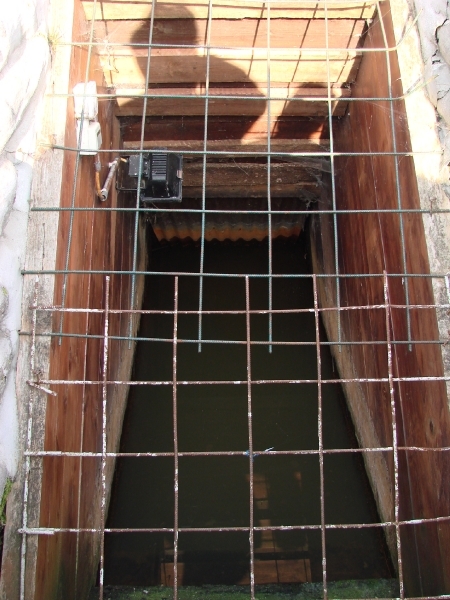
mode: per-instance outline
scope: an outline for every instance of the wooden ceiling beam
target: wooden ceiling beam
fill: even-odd
[[[326,25],[324,19],[271,19],[270,28],[270,48],[326,48]],[[247,19],[237,20],[230,26],[229,20],[213,19],[211,30],[210,45],[220,47],[265,48],[267,44],[267,21],[259,19]],[[152,40],[154,44],[194,45],[205,45],[207,38],[207,19],[155,19]],[[110,21],[102,20],[95,22],[95,38],[97,42],[104,42],[103,51],[109,51],[113,48],[107,44],[148,44],[150,23],[148,20]],[[362,19],[335,19],[328,22],[328,39],[329,48],[352,49],[359,47],[366,21]],[[103,47],[99,47],[100,53]]]
[[[208,158],[206,166],[206,188],[213,186],[227,186],[231,184],[235,186],[267,186],[268,172],[268,167],[266,163],[240,162],[230,159],[220,160],[216,158]],[[271,186],[311,184],[315,184],[321,175],[322,161],[316,158],[302,159],[298,162],[271,162]],[[198,159],[184,161],[183,187],[201,187],[203,179],[203,159]]]
[[[212,140],[207,142],[207,152],[217,152],[237,156],[243,153],[263,154],[268,152],[267,138],[254,138],[250,140],[224,140],[216,141]],[[271,140],[271,155],[274,156],[278,153],[307,153],[328,152],[329,148],[329,140],[321,140],[295,139],[275,139]],[[166,148],[175,151],[179,152],[186,156],[192,156],[193,152],[203,152],[204,148],[204,142],[196,140],[167,140],[153,139],[144,141],[142,149],[146,150]],[[125,154],[127,150],[139,150],[141,147],[138,141],[123,142],[123,147]]]
[[[206,187],[206,196],[213,198],[262,198],[267,197],[267,184],[263,185],[254,185],[250,186],[236,185],[228,182],[223,185],[211,185]],[[271,198],[298,198],[305,194],[306,191],[313,196],[318,196],[320,192],[320,187],[318,183],[301,183],[297,184],[292,184],[288,185],[278,184],[271,185]],[[202,198],[202,187],[183,186],[183,197],[188,198]]]
[[[270,57],[270,75],[272,84],[281,83],[301,84],[308,83],[313,87],[315,83],[347,83],[355,80],[361,57],[353,51],[348,52],[330,52],[328,64],[324,53],[311,54],[295,49],[290,51],[272,50]],[[267,61],[268,54],[265,49],[250,51],[235,50],[211,51],[209,63],[209,82],[214,83],[247,83],[251,86],[266,85],[268,76]],[[203,84],[206,80],[207,58],[199,49],[157,49],[152,51],[149,82],[153,84]],[[145,76],[147,65],[147,51],[126,54],[125,51],[116,49],[113,53],[109,53],[100,57],[108,86],[133,87],[145,86]]]
[[[153,3],[149,0],[98,0],[96,4],[95,18],[99,20],[111,20],[150,19]],[[155,18],[191,18],[208,19],[209,0],[166,0],[156,4]],[[266,2],[245,2],[245,0],[221,0],[213,3],[213,18],[230,19],[257,18],[263,19],[267,17]],[[293,18],[298,19],[325,18],[324,3],[317,0],[309,2],[288,2],[272,3],[270,13],[271,19],[282,18],[286,19]],[[329,0],[327,4],[327,16],[331,19],[369,19],[373,17],[376,7],[375,2],[371,1],[352,0],[336,2]],[[82,1],[87,20],[91,20],[94,15],[94,2],[90,0]]]
[[[281,2],[272,3],[270,17],[270,51],[267,47],[268,20],[266,3],[246,0],[213,0],[209,48],[205,48],[210,0],[165,0],[156,4],[152,43],[160,46],[151,49],[148,85],[152,92],[146,103],[146,114],[158,116],[202,115],[205,110],[204,91],[208,70],[209,96],[208,115],[213,116],[257,116],[266,120],[269,110],[266,100],[269,78],[271,90],[270,112],[272,117],[291,116],[328,116],[329,108],[327,95],[322,89],[331,85],[333,116],[343,116],[347,107],[345,100],[350,94],[349,85],[355,81],[361,58],[360,46],[367,27],[366,22],[375,15],[374,1],[352,0],[328,0],[326,12],[322,0]],[[108,86],[116,91],[119,117],[143,114],[143,101],[135,96],[144,95],[149,50],[147,46],[153,0],[97,0],[95,39],[99,44],[96,48]],[[91,0],[83,0],[87,18],[93,17]],[[184,98],[172,98],[172,86],[178,86],[178,91]],[[213,98],[214,95],[232,95],[236,98]]]
[[[264,88],[248,87],[233,87],[213,87],[209,89],[208,115],[213,116],[260,116],[267,115],[268,109],[268,101],[260,97],[268,94],[268,90]],[[327,90],[323,88],[297,88],[293,90],[288,86],[282,87],[272,87],[270,91],[271,98],[278,98],[270,101],[270,108],[272,120],[282,116],[328,116]],[[164,116],[202,116],[205,112],[205,99],[196,97],[205,94],[204,86],[178,87],[173,86],[168,88],[153,88],[148,91],[153,96],[147,99],[146,114]],[[116,115],[121,117],[142,115],[144,106],[143,99],[138,98],[139,93],[144,94],[144,90],[137,90],[115,89],[118,94]],[[336,100],[332,102],[332,112],[334,116],[343,116],[347,106],[346,98],[350,98],[350,88],[331,88],[331,94]],[[215,96],[234,96],[234,98],[215,98]],[[172,95],[185,96],[181,98],[168,97]],[[128,94],[133,97],[124,97],[119,94]]]
[[[268,129],[270,133],[271,151],[294,152],[314,152],[329,148],[328,118],[284,117],[270,121],[245,117],[224,118],[211,116],[208,120],[208,132],[207,151],[224,151],[229,153],[242,152],[267,152]],[[145,123],[144,140],[144,148],[158,148],[165,147],[179,150],[184,153],[191,151],[202,151],[204,147],[204,117],[147,117]],[[121,118],[121,133],[124,149],[136,149],[140,148],[141,126],[141,117]]]

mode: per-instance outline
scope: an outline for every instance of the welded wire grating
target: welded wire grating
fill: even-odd
[[[255,598],[255,533],[266,531],[310,530],[320,532],[322,547],[322,581],[324,598],[328,597],[326,532],[337,529],[358,529],[377,527],[393,531],[397,553],[396,564],[401,598],[450,597],[442,594],[409,596],[404,587],[402,531],[422,525],[448,524],[450,512],[426,517],[401,518],[401,495],[399,458],[413,455],[446,454],[450,447],[399,444],[400,389],[402,384],[449,382],[448,374],[427,373],[426,368],[413,374],[398,368],[396,348],[414,352],[417,347],[445,348],[449,340],[414,336],[414,324],[431,310],[450,311],[450,297],[439,301],[419,301],[429,296],[414,291],[415,281],[436,282],[441,289],[448,289],[448,274],[412,271],[407,268],[411,242],[406,239],[405,224],[412,216],[446,213],[447,209],[411,207],[402,194],[401,163],[418,153],[399,145],[396,124],[398,118],[397,105],[404,97],[395,94],[390,57],[397,48],[389,46],[384,16],[379,21],[383,42],[381,47],[336,48],[330,46],[329,1],[320,2],[325,26],[325,46],[318,48],[301,48],[302,55],[321,54],[326,65],[327,81],[323,97],[297,96],[288,101],[296,103],[326,103],[329,147],[318,146],[312,151],[284,151],[273,148],[271,104],[286,98],[271,94],[273,61],[278,52],[271,47],[271,11],[281,3],[274,0],[264,3],[267,37],[265,50],[267,94],[262,97],[266,104],[267,132],[264,150],[232,150],[233,158],[263,158],[267,169],[266,210],[246,210],[247,215],[267,215],[267,273],[213,273],[205,269],[207,215],[218,212],[208,209],[207,175],[209,158],[227,158],[231,152],[210,147],[209,132],[211,100],[261,102],[261,97],[229,95],[215,92],[210,81],[211,62],[214,51],[225,50],[210,43],[216,2],[209,0],[205,44],[163,44],[154,42],[155,14],[151,12],[147,43],[126,42],[126,46],[146,51],[143,95],[115,92],[99,95],[99,99],[135,98],[143,102],[139,146],[125,151],[128,155],[146,153],[145,128],[149,102],[154,98],[183,101],[191,99],[191,94],[152,92],[152,58],[159,49],[204,51],[206,59],[204,90],[195,97],[204,101],[204,126],[201,147],[188,152],[202,161],[202,182],[199,208],[170,208],[173,212],[198,215],[201,223],[199,267],[193,272],[158,271],[139,267],[139,226],[141,214],[154,215],[167,212],[167,208],[140,208],[138,190],[131,206],[104,207],[79,205],[80,136],[78,147],[55,145],[52,150],[75,155],[70,206],[32,207],[33,211],[68,213],[68,232],[64,244],[64,268],[49,270],[26,270],[24,276],[37,278],[32,330],[22,334],[31,336],[30,373],[35,374],[35,351],[37,337],[51,338],[56,346],[67,338],[84,340],[85,362],[89,353],[89,344],[96,339],[101,351],[101,377],[72,379],[36,376],[31,380],[24,491],[21,598],[25,598],[25,575],[28,538],[74,534],[78,539],[88,533],[99,546],[99,598],[104,598],[104,535],[132,532],[173,534],[173,594],[178,599],[178,546],[180,534],[191,532],[248,532],[250,587],[249,597]],[[272,231],[273,216],[285,212],[273,210],[271,187],[274,161],[289,160],[324,160],[329,177],[328,204],[309,205],[302,211],[291,211],[313,217],[329,217],[333,263],[331,271],[308,275],[274,273]],[[179,459],[186,456],[248,456],[249,484],[249,526],[189,528],[179,525]],[[28,479],[32,464],[45,458],[72,458],[82,460],[98,459],[101,465],[100,526],[72,527],[30,526],[28,522]],[[380,97],[347,97],[350,109],[359,102],[377,106],[387,118],[390,149],[374,151],[349,151],[336,146],[333,112],[336,101],[330,74],[332,53],[339,50],[360,55],[375,53],[385,62],[387,95]],[[167,528],[123,529],[105,527],[108,496],[107,474],[109,461],[121,457],[173,457],[174,525]],[[375,523],[326,523],[324,501],[326,483],[323,467],[325,455],[342,453],[384,453],[392,459],[393,518]],[[247,391],[248,449],[218,452],[186,452],[178,450],[177,395],[180,386],[219,385],[242,385]],[[320,476],[320,524],[269,526],[256,525],[254,514],[254,458],[261,454],[318,456]],[[252,387],[277,383],[317,385],[318,418],[317,422],[318,448],[309,450],[270,450],[254,447],[252,433]],[[391,444],[349,449],[324,449],[322,426],[322,391],[324,384],[364,385],[383,384],[389,393]],[[126,453],[108,450],[109,413],[108,398],[113,387],[148,386],[165,386],[172,389],[173,411],[173,452]],[[75,451],[50,447],[40,450],[33,449],[33,405],[43,394],[56,398],[55,386],[77,389],[83,407],[87,387],[96,388],[101,406],[101,442],[98,451]],[[270,353],[276,345],[311,345],[307,342],[278,341],[273,335],[272,315],[292,312],[313,314],[316,334],[317,379],[253,379],[251,348],[263,344]],[[111,371],[109,350],[112,342],[152,341],[135,333],[135,317],[146,314],[170,316],[173,320],[173,336],[160,341],[173,345],[173,378],[164,380],[134,381],[130,378],[117,379]],[[123,269],[95,269],[72,265],[74,230],[78,218],[85,213],[122,213],[131,216],[131,264]],[[398,270],[349,272],[342,269],[342,250],[340,244],[340,219],[356,215],[363,218],[374,215],[378,218],[392,217],[400,251]],[[341,203],[338,188],[338,160],[362,159],[381,160],[390,157],[393,164],[395,199],[390,207],[348,208]],[[179,380],[177,372],[177,354],[180,344],[197,344],[199,352],[206,352],[209,344],[235,344],[246,348],[247,378],[235,381],[211,380]],[[333,347],[337,353],[365,346],[381,347],[386,355],[383,376],[322,378],[321,349],[324,344]],[[203,289],[205,278],[224,277],[243,279],[245,294],[245,311],[204,310]],[[273,309],[272,286],[274,278],[312,278],[314,297],[312,308]],[[137,306],[137,278],[164,275],[174,281],[173,310],[143,310]],[[204,339],[203,316],[212,314],[245,316],[246,340]],[[66,292],[71,282],[86,275],[102,282],[104,293],[99,306],[69,306]],[[343,334],[343,322],[349,314],[358,318],[364,312],[383,316],[384,330],[382,337],[353,339]],[[199,281],[199,310],[179,310],[178,277],[192,277]],[[383,291],[378,302],[351,304],[346,289],[356,282]],[[115,277],[129,278],[129,308],[111,308],[111,280]],[[254,277],[268,280],[268,309],[252,310],[249,281]],[[54,274],[60,302],[49,306],[39,305],[39,278]],[[180,339],[178,334],[179,315],[194,315],[199,318],[197,339]],[[256,314],[268,316],[267,341],[252,340],[250,317]],[[94,40],[95,23],[92,19],[88,42],[73,42],[87,49],[85,82],[89,80],[92,55],[102,43]],[[319,323],[329,315],[335,318],[335,328],[329,342],[321,339]],[[86,331],[72,331],[65,318],[68,314],[79,314],[86,317]],[[403,314],[406,336],[393,337],[393,315]],[[127,318],[127,331],[110,333],[110,321],[118,316]],[[99,316],[101,326],[88,331],[88,316]],[[100,154],[125,154],[121,148],[100,150]],[[53,319],[51,328],[41,317],[49,313]],[[224,209],[223,215],[236,215],[242,211]],[[334,293],[319,292],[322,284]],[[398,282],[405,296],[399,301]],[[79,510],[83,490],[80,484],[78,503]],[[381,4],[377,2],[378,14],[383,15]],[[166,152],[180,152],[175,146]],[[93,1],[95,15],[98,0]],[[233,50],[255,50],[251,47]]]
[[[145,458],[172,457],[174,461],[174,480],[175,512],[173,528],[57,528],[22,528],[23,535],[54,535],[60,533],[79,533],[100,534],[103,542],[105,533],[172,533],[174,537],[174,595],[177,590],[177,557],[178,537],[180,533],[205,532],[249,532],[251,593],[255,591],[254,570],[254,533],[265,531],[320,531],[324,550],[326,532],[338,529],[394,528],[398,552],[398,572],[401,597],[406,597],[403,585],[402,558],[400,528],[421,524],[446,522],[450,517],[446,516],[423,519],[399,519],[399,453],[414,452],[448,452],[450,448],[446,447],[436,448],[398,445],[397,434],[397,422],[394,384],[408,381],[426,381],[439,379],[428,377],[395,377],[394,373],[392,348],[398,342],[393,342],[390,336],[391,311],[397,309],[405,310],[405,305],[394,305],[390,303],[388,278],[385,273],[383,280],[385,299],[384,304],[376,305],[341,307],[340,311],[381,311],[386,317],[386,341],[381,343],[387,348],[387,378],[324,379],[321,374],[321,342],[319,321],[321,312],[327,310],[319,308],[317,289],[317,277],[313,274],[314,307],[306,309],[272,310],[272,314],[300,313],[305,312],[314,315],[317,355],[317,379],[299,380],[277,380],[253,379],[251,369],[251,349],[254,344],[269,346],[269,342],[256,341],[251,339],[250,322],[251,315],[267,315],[269,311],[250,309],[249,276],[244,276],[246,309],[242,311],[203,311],[204,315],[245,314],[247,340],[230,342],[245,345],[247,358],[247,380],[219,381],[178,380],[177,375],[177,352],[179,344],[196,343],[196,340],[179,339],[177,333],[179,315],[199,315],[198,311],[178,310],[178,276],[174,280],[174,307],[172,311],[120,311],[154,315],[163,314],[173,317],[173,337],[171,341],[173,348],[173,380],[130,381],[108,380],[109,319],[116,311],[109,309],[109,276],[106,280],[105,309],[77,309],[37,306],[31,307],[35,316],[40,312],[100,312],[104,314],[103,357],[103,379],[98,381],[42,380],[28,383],[46,394],[54,394],[50,387],[64,385],[84,386],[90,385],[102,387],[103,408],[102,431],[102,452],[68,452],[52,450],[26,452],[28,463],[32,458],[51,457],[101,458],[104,473],[107,458],[128,457]],[[178,526],[178,458],[189,456],[249,456],[249,508],[250,522],[248,527],[214,527],[194,528]],[[325,521],[323,460],[325,455],[348,453],[381,453],[392,453],[395,470],[395,520],[376,523],[354,523],[332,524]],[[244,386],[247,390],[248,412],[248,451],[178,452],[177,421],[177,391],[181,386],[220,385],[226,384]],[[291,455],[318,456],[320,468],[320,503],[321,521],[320,525],[259,526],[254,524],[253,464],[256,457],[265,454],[276,456]],[[381,383],[389,385],[393,440],[392,445],[374,448],[325,449],[323,445],[322,424],[322,389],[324,385],[343,383]],[[174,452],[108,452],[106,448],[107,423],[106,418],[107,389],[114,385],[167,386],[172,388]],[[254,448],[252,437],[252,386],[280,384],[317,384],[318,412],[318,432],[319,446],[317,450],[282,450]],[[326,551],[322,557],[324,595],[327,589]],[[101,500],[102,509],[106,506],[107,487],[103,484]],[[429,310],[429,305],[412,305],[411,310]],[[230,343],[224,340],[205,340],[205,344],[212,343]],[[272,341],[273,345],[284,345],[288,342]],[[305,345],[309,342],[289,342],[290,344]],[[102,571],[100,571],[100,594],[102,591]],[[150,341],[150,338],[139,338],[139,341]],[[36,337],[36,328],[31,335]],[[407,344],[407,340],[399,343]],[[30,433],[32,425],[30,417]]]

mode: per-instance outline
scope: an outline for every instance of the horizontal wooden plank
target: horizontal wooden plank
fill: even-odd
[[[242,144],[262,143],[267,139],[269,130],[272,144],[276,143],[278,137],[286,144],[291,140],[304,141],[309,144],[311,139],[318,143],[328,143],[328,119],[320,118],[284,117],[264,121],[250,117],[220,117],[208,116],[208,147],[212,139],[216,142],[224,141],[227,143]],[[203,142],[204,136],[205,119],[203,115],[199,117],[188,116],[168,117],[146,117],[145,122],[145,140],[158,140],[162,143],[167,140],[190,141]],[[120,123],[121,135],[124,142],[140,141],[141,137],[142,116],[121,118]]]
[[[145,115],[177,116],[185,114],[190,115],[201,115],[205,113],[205,100],[172,101],[161,99],[148,99]],[[210,116],[245,116],[260,115],[264,120],[268,112],[263,101],[252,103],[244,101],[230,100],[209,100],[208,111]],[[299,102],[271,101],[271,117],[286,116],[328,116],[328,104],[325,100],[320,102]],[[143,102],[135,99],[130,100],[120,99],[116,113],[117,117],[140,115],[143,111]],[[347,101],[333,101],[332,106],[332,116],[344,116],[347,106]]]
[[[95,19],[111,20],[150,19],[153,4],[151,0],[98,0],[96,6]],[[259,18],[267,18],[267,5],[263,2],[245,2],[245,0],[221,0],[212,3],[212,17],[226,19]],[[208,18],[209,0],[168,0],[157,3],[155,18],[197,18],[204,19]],[[271,18],[302,18],[306,19],[315,18],[325,18],[324,2],[318,1],[310,2],[282,2],[272,3],[270,13]],[[327,1],[327,12],[328,18],[337,19],[341,18],[368,19],[372,18],[375,12],[375,3],[358,0],[343,2]],[[87,20],[91,20],[94,15],[94,2],[90,0],[82,1]]]
[[[326,44],[326,25],[324,19],[272,19],[270,23],[270,48],[324,48]],[[210,46],[233,47],[263,48],[267,46],[267,21],[259,19],[244,19],[235,21],[231,28],[229,20],[217,19],[212,21],[210,42]],[[154,22],[152,42],[156,44],[197,45],[205,44],[207,24],[207,19],[159,19]],[[105,43],[105,48],[99,47],[99,52],[113,49],[107,44],[148,44],[150,20],[132,20],[128,21],[98,21],[95,25],[95,40]],[[357,48],[366,22],[361,19],[335,19],[328,22],[328,48]]]
[[[255,583],[260,585],[265,584],[294,583],[303,583],[311,581],[310,559],[290,560],[276,559],[278,560],[255,560],[254,567],[254,571]],[[250,574],[245,574],[238,583],[242,585],[249,585],[250,581]]]
[[[248,160],[239,161],[212,157],[207,160],[205,184],[206,195],[211,198],[253,198],[266,197],[268,192],[268,166],[264,159],[255,163]],[[323,170],[329,170],[328,163],[316,157],[302,158],[294,160],[281,162],[272,161],[270,171],[271,196],[276,197],[298,197],[308,189],[308,194],[313,193],[317,196]],[[202,196],[203,178],[203,160],[199,158],[190,159],[185,155],[183,170],[183,198],[198,198]]]
[[[268,164],[259,164],[244,162],[228,162],[220,163],[208,161],[206,169],[206,183],[207,189],[213,186],[224,186],[232,182],[234,186],[244,186],[248,187],[259,186],[267,186],[268,174]],[[321,171],[322,161],[313,158],[308,161],[304,159],[300,162],[282,163],[271,162],[271,186],[293,185],[307,183],[317,183],[317,177],[321,177]],[[203,179],[203,161],[185,162],[183,172],[183,188],[201,186]]]
[[[266,115],[268,111],[268,99],[259,99],[262,95],[267,96],[268,92],[266,88],[216,88],[209,89],[208,115],[213,116],[253,116]],[[271,88],[270,93],[271,98],[270,105],[271,117],[275,119],[280,116],[328,116],[327,90],[323,88],[305,88],[293,89],[286,87]],[[153,97],[147,99],[146,114],[152,115],[175,116],[179,115],[200,116],[205,115],[205,98],[195,98],[206,93],[197,87],[161,88],[149,90]],[[139,94],[144,94],[144,90],[129,90],[121,89],[116,91],[122,95],[117,98],[117,116],[143,115],[143,99],[136,98]],[[350,88],[331,88],[332,97],[342,101],[332,101],[331,109],[334,116],[344,116],[347,105],[345,98],[351,97]],[[169,98],[170,94],[183,96],[183,98]],[[217,96],[234,96],[234,98],[214,98]],[[123,97],[127,94],[133,97]]]
[[[360,56],[344,55],[331,55],[328,65],[324,55],[313,55],[295,51],[284,53],[273,51],[270,57],[270,72],[271,82],[310,83],[312,88],[315,83],[338,83],[342,84],[354,81],[360,61]],[[233,51],[214,52],[210,59],[209,81],[213,83],[231,83],[236,82],[266,85],[268,76],[268,60],[265,51],[256,51],[245,54],[239,53],[238,57]],[[152,54],[150,69],[150,83],[204,83],[206,79],[207,58],[188,50]],[[132,56],[116,54],[102,57],[102,65],[107,83],[112,86],[129,87],[145,86],[145,76],[147,64],[146,56]]]
[[[290,560],[276,559],[278,560],[265,560],[263,561],[255,560],[254,565],[254,576],[256,584],[302,583],[311,581],[310,559]],[[161,583],[167,586],[173,586],[173,578],[174,568],[173,563],[165,563],[161,565]],[[183,582],[185,567],[184,563],[180,561],[178,564],[178,583]],[[245,573],[238,582],[241,585],[249,585],[250,581],[250,573]],[[206,571],[211,567],[206,562],[202,568]]]
[[[236,155],[243,152],[260,153],[262,154],[267,153],[267,138],[255,138],[243,142],[232,140],[208,141],[207,146],[207,151],[212,152],[225,152],[231,155]],[[312,140],[290,139],[275,139],[271,141],[271,154],[279,152],[288,153],[323,152],[327,152],[329,148],[329,140]],[[144,141],[142,149],[165,148],[172,150],[177,150],[187,156],[190,156],[189,152],[201,152],[205,149],[202,141],[194,140],[154,140],[148,141]],[[122,143],[124,150],[132,150],[140,149],[140,143],[137,141],[130,141]]]
[[[266,64],[268,60],[276,62],[285,61],[325,61],[327,56],[327,50],[323,47],[310,49],[293,47],[271,48],[270,52],[266,47],[243,47],[239,46],[223,48],[219,47],[209,47],[209,53],[207,46],[189,47],[168,47],[153,47],[151,53],[151,60],[157,57],[162,58],[206,58],[209,54],[212,58],[226,62],[235,61],[264,61]],[[119,46],[109,47],[98,46],[98,56],[114,59],[130,57],[148,60],[148,47],[135,47],[128,44],[124,44]],[[341,61],[350,59],[362,53],[357,49],[329,49],[328,55],[331,62]]]
[[[206,187],[206,195],[210,197],[219,198],[261,198],[267,196],[267,185],[254,185],[250,187],[239,185],[233,185],[227,184],[225,185],[210,185]],[[271,185],[271,197],[278,198],[289,197],[298,198],[307,190],[315,195],[319,195],[319,184],[310,182],[286,185],[280,184]],[[183,186],[183,197],[190,198],[202,198],[202,186]]]

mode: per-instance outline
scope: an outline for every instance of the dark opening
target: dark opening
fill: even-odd
[[[318,408],[316,383],[252,385],[253,433],[254,457],[254,526],[320,525],[319,455],[270,455],[270,450],[318,450]],[[246,527],[249,523],[249,457],[242,455],[179,457],[179,527],[184,528]],[[247,392],[246,385],[178,385],[178,452],[248,451]],[[174,524],[174,458],[161,456],[118,458],[107,527],[118,528],[172,528]],[[221,343],[204,343],[198,353],[198,318],[194,315],[178,315],[178,338],[192,343],[178,343],[178,380],[246,380],[246,346],[225,342],[246,339],[246,316],[238,315],[203,316],[203,338]],[[179,540],[179,585],[249,584],[249,532],[222,532],[181,532]],[[107,533],[105,539],[105,583],[109,585],[173,585],[173,533]],[[255,584],[290,584],[322,580],[322,554],[320,529],[308,530],[255,532]],[[316,379],[317,371],[314,313],[273,315],[273,340],[287,342],[313,342],[309,345],[274,345],[270,354],[267,344],[251,346],[251,379]],[[325,519],[327,524],[378,523],[379,519],[361,454],[325,454],[324,463]],[[174,451],[172,392],[171,386],[131,386],[120,451],[169,453]],[[381,527],[326,531],[327,576],[329,581],[394,577],[394,573]],[[173,315],[142,315],[139,336],[169,341],[139,341],[135,361],[134,380],[172,380]],[[263,242],[207,242],[204,267],[206,272],[267,274],[267,241]],[[359,447],[340,384],[323,385],[323,421],[324,449],[338,449]],[[152,271],[198,272],[200,245],[192,243],[159,243],[153,237],[149,254]],[[203,309],[245,310],[244,277],[205,277]],[[302,275],[310,273],[306,235],[273,241],[273,273]],[[313,291],[311,278],[293,277],[273,280],[273,309],[313,308]],[[163,275],[147,277],[143,309],[173,309],[174,276]],[[179,276],[179,310],[197,310],[199,299],[199,277]],[[268,279],[255,277],[250,280],[250,309],[268,309]],[[267,342],[268,315],[251,315],[251,340]],[[321,325],[322,378],[338,377]]]

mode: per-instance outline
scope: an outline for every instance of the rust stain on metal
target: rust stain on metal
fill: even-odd
[[[220,198],[222,199],[207,199],[207,209],[218,213],[213,215],[210,211],[205,216],[205,240],[232,241],[242,240],[247,241],[255,240],[262,241],[268,237],[268,214],[247,214],[249,210],[267,211],[267,200],[263,198],[251,199]],[[153,230],[158,240],[190,239],[197,242],[201,239],[202,227],[202,214],[179,211],[169,210],[167,212],[154,214],[151,219]],[[296,198],[273,198],[271,202],[273,211],[283,211],[285,214],[271,214],[271,221],[272,239],[280,236],[285,237],[298,236],[303,229],[306,218],[307,203],[304,199]],[[185,199],[182,204],[184,208],[199,208],[199,201],[192,199]],[[227,210],[241,211],[240,215],[223,213]],[[290,214],[291,211],[302,211],[306,214]],[[307,201],[313,201],[312,197]]]

